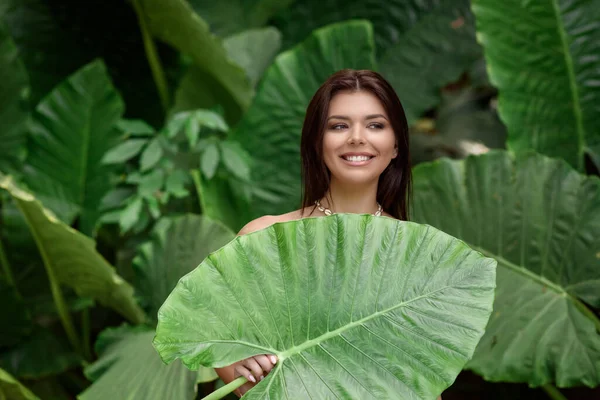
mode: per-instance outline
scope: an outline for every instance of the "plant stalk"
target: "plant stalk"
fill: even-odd
[[[161,102],[163,108],[165,113],[168,111],[170,103],[168,87],[163,69],[156,48],[155,44],[146,24],[145,14],[139,0],[133,0],[132,2],[137,15],[146,55]]]
[[[550,384],[546,384],[542,386],[542,388],[552,400],[568,400],[557,388]]]
[[[221,399],[227,395],[227,394],[231,393],[240,387],[248,381],[245,377],[241,376],[224,386],[205,397],[201,400],[216,400]]]
[[[201,180],[200,171],[197,169],[191,169],[190,172],[194,184],[202,213],[206,213],[206,205],[204,202],[204,197],[202,193],[201,186]]]
[[[25,219],[30,231],[31,232],[41,256],[47,273],[54,302],[62,324],[69,340],[73,348],[78,354],[82,354],[81,349],[80,342],[78,337],[59,283],[51,266],[51,263],[42,244],[38,233],[34,228],[31,223],[26,212],[20,204],[19,201],[15,201]]]
[[[9,261],[8,260],[1,238],[0,239],[0,263],[8,284],[16,288]]]

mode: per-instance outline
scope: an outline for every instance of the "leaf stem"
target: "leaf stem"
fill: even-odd
[[[541,387],[547,394],[551,399],[556,400],[568,400],[557,388],[550,384],[546,384]]]
[[[6,255],[2,241],[0,236],[0,263],[8,284],[16,288],[9,261]]]
[[[54,302],[62,324],[64,329],[71,344],[74,349],[78,354],[82,354],[81,349],[80,342],[78,337],[59,283],[51,266],[51,263],[47,254],[43,246],[40,238],[38,232],[34,229],[26,211],[21,205],[19,200],[15,199],[17,205],[25,219],[31,233],[35,241],[43,261],[47,273]]]
[[[146,55],[153,77],[164,111],[167,112],[169,107],[170,102],[168,88],[164,73],[156,48],[155,44],[149,32],[146,22],[144,10],[140,3],[140,0],[133,0],[133,5],[137,15],[144,44]]]
[[[206,212],[206,205],[204,202],[204,197],[202,193],[201,184],[201,180],[200,171],[196,169],[191,169],[190,172],[195,187],[201,210],[201,212],[205,214]]]
[[[236,379],[205,397],[201,400],[216,400],[221,399],[227,395],[227,394],[231,393],[240,387],[248,381],[246,377],[241,376]]]

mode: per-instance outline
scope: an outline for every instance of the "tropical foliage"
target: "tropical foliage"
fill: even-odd
[[[0,296],[0,399],[200,398],[222,385],[211,368],[266,350],[280,355],[278,369],[246,397],[282,396],[287,387],[320,398],[334,394],[341,398],[387,397],[390,389],[411,398],[430,398],[446,388],[444,398],[463,397],[475,379],[479,398],[532,398],[544,390],[551,398],[600,397],[600,340],[600,131],[596,117],[600,109],[599,0],[528,2],[513,0],[272,1],[134,0],[112,4],[4,0],[0,5]],[[234,240],[235,232],[256,216],[287,212],[300,206],[300,130],[309,98],[329,74],[342,68],[366,68],[380,71],[397,90],[409,118],[414,184],[410,224],[354,215],[283,224]],[[294,268],[319,258],[328,267],[345,265],[328,259],[332,255],[370,261],[339,268],[339,275],[316,278],[326,270]],[[323,338],[329,326],[318,318],[315,305],[328,308],[336,328]],[[343,301],[327,303],[332,286],[347,294]],[[321,285],[313,295],[305,295],[309,277]],[[252,261],[265,258],[268,268],[257,272]],[[387,287],[375,292],[375,276],[364,274],[367,268]],[[346,230],[347,244],[337,240],[336,229]],[[282,286],[288,302],[273,299]],[[246,308],[231,305],[243,297]],[[359,322],[365,326],[359,330],[346,329]],[[407,345],[392,345],[397,336]]]

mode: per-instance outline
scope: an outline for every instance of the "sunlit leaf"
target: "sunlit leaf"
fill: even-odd
[[[224,366],[256,354],[276,354],[279,360],[274,370],[244,397],[248,399],[289,398],[300,399],[351,398],[356,399],[433,399],[452,383],[472,354],[489,318],[494,295],[496,262],[470,249],[462,242],[429,226],[369,215],[339,214],[331,217],[314,218],[278,223],[260,231],[238,237],[224,247],[210,254],[200,266],[182,279],[160,309],[155,346],[166,363],[179,358],[189,368]]]

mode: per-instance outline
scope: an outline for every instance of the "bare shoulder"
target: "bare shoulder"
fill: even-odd
[[[265,229],[274,224],[278,222],[286,222],[312,216],[312,209],[308,208],[303,211],[302,209],[297,210],[287,213],[279,215],[266,215],[253,220],[248,223],[240,230],[238,234],[239,236],[254,232],[263,229]]]

